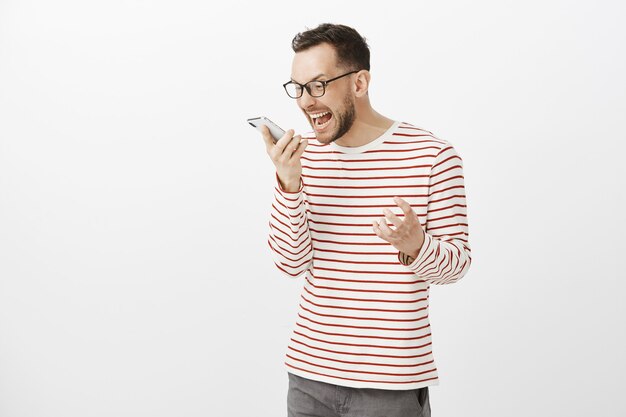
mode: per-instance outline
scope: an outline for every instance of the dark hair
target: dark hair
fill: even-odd
[[[313,29],[309,29],[296,35],[292,41],[292,48],[296,53],[318,45],[323,43],[327,43],[334,47],[337,55],[338,64],[346,67],[346,69],[363,70],[370,70],[370,51],[365,39],[354,29],[345,25],[324,23]]]

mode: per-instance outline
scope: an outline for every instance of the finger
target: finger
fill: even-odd
[[[291,151],[292,154],[296,152],[298,150],[300,143],[302,139],[300,135],[296,135],[295,137],[294,135],[288,146]]]
[[[398,205],[396,206],[400,207],[403,212],[407,217],[412,214],[414,214],[414,213],[409,203],[404,200],[401,198],[396,196],[395,198],[394,196],[394,202]]]
[[[416,214],[413,210],[409,203],[399,197],[394,197],[394,200],[399,207],[400,207],[404,214],[404,220],[408,225],[419,224],[419,220]]]
[[[275,147],[279,155],[282,154],[287,146],[291,141],[293,139],[294,131],[293,129],[290,129],[285,132],[285,134],[276,142]]]
[[[398,217],[392,212],[388,209],[385,208],[383,211],[385,217],[389,223],[393,224],[396,228],[400,226],[402,224],[402,220]]]
[[[300,159],[304,152],[308,144],[308,140],[306,139],[301,139],[296,151],[293,155],[292,157],[294,157]]]
[[[383,234],[377,221],[375,219],[373,222],[373,229],[376,235],[381,238],[381,239],[386,240],[385,236]]]
[[[379,227],[381,231],[386,237],[391,238],[394,231],[388,226],[385,218],[381,218],[378,223],[379,223]]]
[[[294,153],[298,150],[300,143],[301,137],[302,136],[298,135],[297,136],[293,136],[292,138],[286,146],[282,154],[282,160],[287,161],[291,159],[294,155]]]
[[[260,131],[265,144],[267,150],[269,151],[274,145],[274,141],[270,133],[269,128],[265,125],[261,125],[260,127]]]

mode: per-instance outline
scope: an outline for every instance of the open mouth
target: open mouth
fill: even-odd
[[[331,112],[327,111],[326,112],[322,112],[313,114],[310,114],[311,120],[312,118],[314,128],[317,130],[322,130],[329,125],[330,122],[333,116],[332,116]]]

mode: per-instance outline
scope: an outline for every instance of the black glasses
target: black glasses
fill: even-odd
[[[331,79],[322,81],[315,80],[304,84],[301,84],[294,81],[290,81],[282,85],[289,97],[296,99],[301,97],[305,88],[311,97],[321,97],[325,94],[326,86],[331,82],[351,74],[359,72],[359,70],[354,70]]]

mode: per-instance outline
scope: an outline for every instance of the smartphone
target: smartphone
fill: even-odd
[[[254,118],[247,119],[247,122],[258,130],[260,130],[260,126],[264,125],[268,126],[270,133],[273,138],[275,144],[286,132],[276,124],[266,117],[256,117]]]

